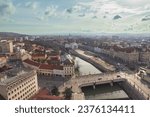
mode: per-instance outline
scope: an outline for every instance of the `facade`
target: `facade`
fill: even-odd
[[[37,74],[35,70],[31,70],[27,69],[29,70],[25,70],[18,73],[17,74],[16,76],[11,76],[10,74],[6,75],[1,74],[0,79],[0,95],[2,95],[5,99],[10,100],[26,100],[30,98],[38,92],[38,85],[37,78]],[[14,73],[13,71],[10,73]]]
[[[150,52],[148,51],[144,51],[146,52],[140,52],[139,56],[140,62],[142,62],[146,63],[150,62]]]
[[[13,45],[12,41],[2,40],[0,42],[0,53],[3,54],[9,54],[13,53]]]
[[[38,62],[33,61],[29,59],[27,59],[23,61],[24,66],[28,68],[28,67],[33,69],[38,70],[40,65]]]
[[[5,56],[0,56],[0,68],[4,66],[5,64],[6,66],[7,61],[7,57]]]
[[[63,69],[64,71],[65,76],[70,76],[74,75],[75,71],[74,68],[75,70],[74,65],[64,65]]]
[[[114,47],[110,48],[112,47],[106,49],[102,49],[101,53],[108,55],[116,59],[119,59],[127,63],[135,63],[139,61],[139,51],[138,53],[135,49],[131,48],[121,48],[117,47],[113,48]]]
[[[74,42],[75,43],[65,44],[65,48],[78,49],[78,44]]]
[[[51,66],[47,64],[41,64],[39,67],[37,73],[38,71],[38,74],[45,75],[49,76],[48,75],[50,76],[53,75],[53,70]]]
[[[27,59],[28,60],[24,60],[23,63],[25,67],[33,68],[33,69],[37,70],[37,73],[42,75],[51,76],[70,76],[74,75],[74,64],[69,62],[68,64],[68,62],[64,62],[64,64],[58,65],[57,65],[41,64],[31,60]]]
[[[32,56],[32,60],[45,60],[47,56],[46,54],[33,54]]]

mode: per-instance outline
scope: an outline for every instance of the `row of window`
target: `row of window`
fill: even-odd
[[[8,95],[18,92],[18,94],[23,92],[35,84],[35,81],[31,83],[27,86],[25,87],[24,88],[19,86],[21,88],[19,89],[18,87],[13,90],[12,91],[8,93]],[[20,90],[20,92],[17,91]],[[22,88],[24,89],[21,89]]]
[[[18,99],[23,99],[23,96],[26,100],[29,96],[31,97],[33,93],[37,92],[36,91],[35,87],[36,89],[36,86],[34,86],[31,88],[18,97],[19,94],[20,93],[18,93],[13,96],[9,98],[9,100],[14,99],[17,97],[19,98],[16,99],[20,100]],[[33,91],[33,89],[34,89],[34,90]],[[29,92],[30,92],[30,93],[29,94]]]
[[[24,81],[25,80],[20,80],[17,82],[10,85],[12,86],[8,86],[7,89],[8,90],[9,90],[13,87],[19,84],[22,84],[22,85],[18,87],[18,89],[32,81],[35,80],[35,77],[31,78],[33,79],[28,80],[25,82]],[[23,82],[24,82],[23,84],[22,81]]]
[[[14,89],[14,92],[20,89],[27,84],[33,81],[35,79],[33,78],[29,80],[28,80],[20,85],[18,87]],[[7,89],[8,89],[8,88],[7,87]],[[12,92],[13,94],[13,91]]]

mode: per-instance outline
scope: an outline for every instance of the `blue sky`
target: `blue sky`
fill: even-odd
[[[63,33],[119,33],[150,33],[150,0],[0,0],[0,32],[14,32],[30,34],[42,34]]]

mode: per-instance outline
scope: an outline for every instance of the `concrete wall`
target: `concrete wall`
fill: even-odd
[[[139,90],[141,89],[137,87],[133,84],[131,84],[127,81],[122,82],[118,83],[119,84],[122,89],[123,87],[123,89],[131,99],[138,100],[143,100],[147,99],[147,96],[141,92],[143,91]]]
[[[111,71],[103,67],[102,65],[98,64],[90,59],[82,55],[81,55],[78,53],[74,51],[70,51],[70,53],[88,62],[94,66],[98,69],[103,72],[111,72]]]

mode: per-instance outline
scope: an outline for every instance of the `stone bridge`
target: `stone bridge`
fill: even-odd
[[[128,95],[130,98],[135,99],[150,99],[150,89],[148,85],[142,83],[140,79],[137,78],[136,74],[130,74],[122,72],[117,72],[119,73],[106,73],[89,75],[79,76],[75,76],[65,83],[64,84],[64,85],[59,87],[61,93],[62,92],[63,92],[66,87],[72,87],[73,94],[73,98],[71,99],[84,99],[84,94],[81,89],[81,87],[90,86],[92,85],[94,87],[96,85],[104,84],[109,83],[112,87],[113,85],[113,83],[117,82],[124,90]]]
[[[76,77],[77,82],[79,87],[89,86],[92,85],[96,85],[110,83],[111,87],[113,84],[113,83],[118,82],[122,82],[126,80],[126,79],[122,77],[118,74],[114,73],[109,73],[111,74],[98,74],[88,75],[80,76]]]

